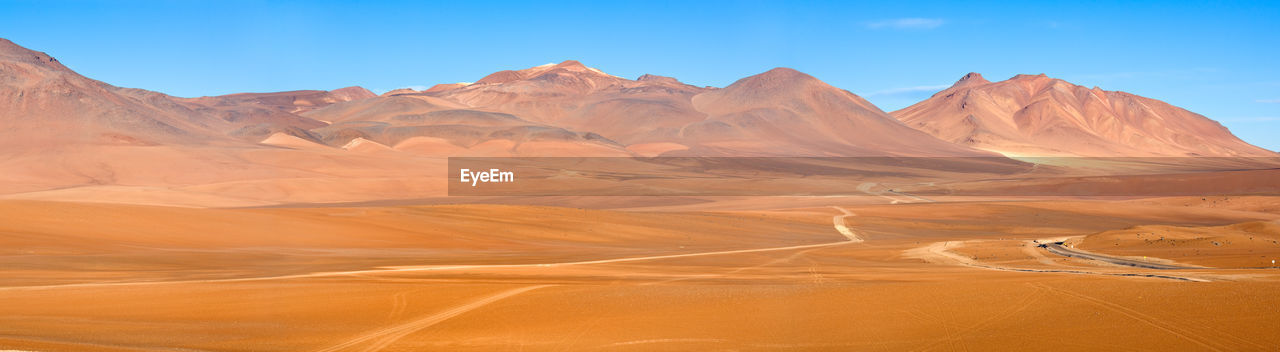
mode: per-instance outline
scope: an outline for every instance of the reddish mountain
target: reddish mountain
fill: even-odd
[[[311,143],[321,137],[305,128],[269,124],[278,131],[266,138],[268,143],[227,136],[259,124],[253,119],[228,118],[226,112],[267,111],[265,116],[287,120],[316,122],[290,114],[294,106],[315,106],[372,95],[361,89],[345,89],[332,92],[247,94],[204,99],[214,108],[185,99],[139,89],[120,88],[79,75],[46,54],[26,49],[0,38],[0,142],[0,195],[7,197],[129,203],[250,205],[271,202],[368,199],[372,193],[391,198],[412,194],[432,194],[432,186],[414,182],[439,173],[434,167],[423,168],[424,161],[408,155],[380,156],[375,145],[362,143],[345,150]],[[371,174],[377,178],[350,181]]]
[[[330,91],[316,90],[306,90],[264,93],[241,93],[218,96],[194,98],[188,99],[190,101],[213,106],[252,105],[272,108],[292,113],[300,113],[335,103],[376,97],[377,95],[361,87],[353,86]]]
[[[307,134],[298,131],[327,126],[326,122],[300,116],[300,113],[337,103],[376,97],[375,94],[361,87],[353,86],[330,91],[309,90],[263,93],[242,93],[218,96],[184,99],[180,100],[194,110],[218,117],[234,125],[234,129],[226,132],[232,135],[255,141],[259,141],[273,133],[282,132],[309,140]]]
[[[1042,75],[1019,75],[1005,81],[991,83],[977,73],[970,73],[950,87],[917,104],[891,114],[908,125],[947,141],[1013,155],[1144,156],[1273,156],[1277,154],[1241,141],[1220,124],[1203,116],[1160,101],[1127,93],[1088,88]]]
[[[472,107],[496,110],[517,115],[528,120],[553,124],[569,116],[571,112],[582,105],[584,98],[602,90],[619,88],[628,80],[607,74],[574,61],[570,60],[557,64],[548,64],[517,71],[507,70],[494,73],[484,77],[470,85],[448,89],[438,89],[428,94]]]
[[[468,85],[441,86],[425,92],[406,92],[358,103],[366,106],[354,109],[352,104],[343,104],[306,114],[312,118],[341,122],[366,121],[392,122],[400,115],[459,109],[503,113],[529,122],[584,132],[589,131],[616,142],[641,155],[654,155],[669,152],[711,155],[980,155],[984,153],[943,142],[905,126],[861,98],[791,69],[778,69],[744,79],[724,89],[691,86],[669,77],[646,75],[634,80],[617,77],[572,60],[520,70],[499,71]]]
[[[459,83],[442,84],[438,84],[424,91],[424,92],[429,93],[433,93],[446,91],[460,88],[465,87],[471,84],[466,82],[457,82]]]
[[[935,156],[994,155],[971,147],[1011,152],[1062,153],[1093,155],[1275,155],[1239,141],[1221,126],[1201,116],[1150,99],[1080,87],[1043,77],[1022,76],[993,84],[974,74],[925,102],[898,112],[899,118],[930,133],[910,128],[859,97],[795,70],[780,68],[739,80],[725,88],[695,87],[666,76],[644,75],[635,80],[614,76],[572,61],[492,74],[473,84],[438,85],[426,91],[402,90],[379,96],[357,87],[336,90],[238,94],[185,99],[139,89],[119,88],[78,75],[49,56],[0,39],[0,157],[0,195],[20,193],[36,199],[75,199],[95,201],[165,202],[189,197],[226,205],[383,199],[440,196],[440,183],[421,181],[440,177],[444,156],[612,156],[635,155],[818,156],[903,155]]]
[[[683,125],[703,119],[703,115],[695,112],[689,102],[693,95],[706,89],[681,84],[673,79],[651,76],[644,81],[632,81],[607,74],[574,61],[567,61],[560,64],[550,64],[517,71],[501,71],[487,76],[472,84],[442,84],[425,91],[399,90],[374,99],[340,104],[305,113],[307,117],[334,122],[334,126],[320,129],[329,145],[360,136],[394,146],[412,137],[426,137],[447,140],[457,146],[468,147],[487,143],[510,143],[518,149],[528,141],[538,140],[602,146],[616,150],[615,154],[626,155],[621,146],[637,143],[672,140]],[[509,125],[501,128],[492,124],[496,121]],[[460,115],[475,118],[459,120]],[[495,120],[493,116],[506,116]]]
[[[777,68],[766,72],[742,79],[723,89],[703,93],[693,97],[692,102],[697,111],[709,115],[705,120],[687,126],[680,132],[684,142],[727,154],[794,155],[830,155],[837,156],[858,155],[984,155],[974,150],[944,142],[905,126],[859,96],[831,86],[809,75],[788,68]]]
[[[225,121],[194,111],[174,98],[163,94],[137,89],[120,88],[84,77],[72,71],[47,54],[30,50],[0,38],[0,126],[0,144],[7,145],[6,150],[54,148],[73,144],[126,144],[130,145],[171,144],[209,144],[224,140],[222,133],[232,127]]]

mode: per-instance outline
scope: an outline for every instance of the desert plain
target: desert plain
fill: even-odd
[[[22,201],[0,202],[4,245],[0,344],[15,350],[145,351],[150,350],[324,351],[499,350],[674,350],[709,349],[920,350],[1005,349],[1266,350],[1278,344],[1280,273],[1270,261],[1280,256],[1280,197],[1243,197],[1128,200],[898,202],[876,197],[823,199],[829,205],[768,208],[773,198],[724,200],[738,210],[688,211],[688,206],[603,209],[524,205],[456,205],[212,208]],[[1098,256],[1174,265],[1177,269],[1156,269],[1056,254],[1037,244],[1063,242]]]

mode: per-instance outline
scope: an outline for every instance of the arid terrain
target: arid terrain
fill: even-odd
[[[219,209],[10,201],[3,203],[4,274],[0,345],[21,350],[135,351],[156,349],[270,351],[487,350],[522,347],[536,350],[843,349],[942,350],[1022,347],[1042,343],[1048,349],[1146,348],[1150,349],[1265,350],[1280,343],[1276,310],[1280,276],[1266,260],[1280,258],[1275,197],[1242,197],[1229,210],[1198,204],[1079,201],[970,202],[885,204],[883,199],[825,199],[832,206],[748,211],[585,210],[559,207],[488,205]],[[1131,240],[1118,250],[1089,244],[1151,227],[1189,229],[1205,239],[1179,243],[1181,253]],[[1080,247],[1107,256],[1151,256],[1151,261],[1186,266],[1178,269],[1151,269],[1059,255],[1035,244],[1080,239]]]
[[[974,73],[917,105],[889,114],[855,94],[791,69],[775,68],[721,88],[692,86],[666,76],[617,77],[574,61],[497,72],[470,83],[441,84],[427,90],[399,89],[378,95],[359,87],[187,98],[115,86],[79,75],[49,55],[0,41],[0,351],[100,351],[745,350],[1277,350],[1280,342],[1280,155],[1244,142],[1208,117],[1133,94],[1085,88],[1042,76],[1021,75],[995,84]],[[460,157],[504,157],[535,166],[507,189],[464,195],[452,186]],[[575,157],[543,162],[518,157]]]

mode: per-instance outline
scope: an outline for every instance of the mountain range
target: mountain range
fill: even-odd
[[[994,83],[972,72],[945,90],[902,110],[887,113],[859,96],[792,69],[778,68],[742,79],[722,88],[692,86],[669,77],[645,75],[634,80],[614,76],[572,60],[520,70],[497,71],[472,83],[439,84],[427,90],[400,89],[378,96],[360,87],[183,98],[145,90],[120,88],[81,76],[49,56],[0,39],[0,100],[0,116],[6,125],[3,143],[234,145],[311,143],[334,148],[350,147],[352,143],[381,145],[387,149],[438,155],[744,155],[986,155],[990,152],[1023,155],[1143,156],[1272,156],[1272,152],[1247,144],[1213,120],[1160,101],[1126,93],[1084,87],[1041,75],[1022,75]]]
[[[1045,155],[1108,156],[1273,156],[1278,154],[1241,141],[1216,121],[1163,102],[1127,93],[1088,88],[1040,75],[1021,75],[994,83],[973,72],[933,97],[889,114],[861,97],[791,68],[778,68],[741,79],[723,88],[694,86],[670,77],[646,74],[633,80],[615,76],[573,60],[516,70],[499,71],[469,83],[440,84],[426,90],[399,89],[378,95],[360,87],[183,98],[141,89],[121,88],[79,75],[49,55],[0,40],[0,168],[0,194],[55,190],[86,186],[159,187],[166,191],[294,197],[306,187],[342,188],[334,179],[360,177],[375,185],[349,192],[397,193],[407,181],[439,169],[406,171],[430,158],[449,156],[1008,156]]]

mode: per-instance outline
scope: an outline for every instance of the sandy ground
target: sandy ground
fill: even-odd
[[[1152,225],[1134,227],[1121,230],[1107,231],[1079,238],[1070,243],[1076,247],[1102,253],[1138,259],[1147,256],[1197,265],[1221,268],[1274,268],[1280,256],[1280,224],[1270,221],[1256,221],[1229,225],[1204,227]]]
[[[491,205],[371,206],[218,209],[4,200],[0,207],[0,349],[35,351],[369,351],[466,350],[973,350],[1008,349],[1271,350],[1280,345],[1279,270],[1266,268],[1216,267],[1158,270],[1057,255],[1036,245],[1049,241],[1069,241],[1144,226],[1190,228],[1203,232],[1237,231],[1241,224],[1276,221],[1269,197],[1227,207],[1136,201],[1006,202],[929,202],[896,193],[876,204],[857,202],[762,210],[673,211],[597,210],[541,206]],[[1200,255],[1211,262],[1217,251]]]

